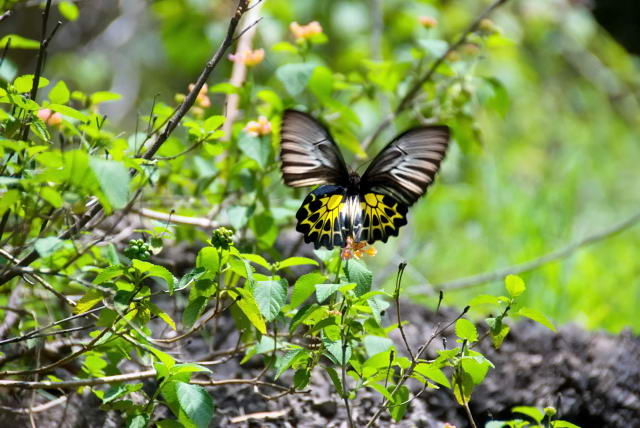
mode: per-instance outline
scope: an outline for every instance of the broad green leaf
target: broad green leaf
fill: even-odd
[[[336,389],[337,394],[343,398],[344,394],[341,380],[336,371],[336,370],[331,367],[328,367],[325,369]]]
[[[544,415],[542,411],[534,407],[528,406],[517,406],[511,409],[512,413],[517,413],[526,415],[533,419],[537,423],[541,423],[544,417]]]
[[[268,90],[262,90],[257,93],[257,97],[261,100],[272,106],[275,110],[279,111],[283,109],[282,99],[274,91]]]
[[[537,310],[532,308],[524,307],[519,310],[517,314],[528,318],[543,325],[556,333],[557,331],[551,320],[548,319],[544,314]]]
[[[295,54],[298,52],[298,48],[294,45],[288,42],[284,41],[280,41],[271,46],[271,50],[275,52],[286,52]]]
[[[149,418],[147,415],[138,414],[138,415],[133,416],[126,426],[126,428],[145,428],[148,426]]]
[[[260,266],[261,266],[268,270],[271,270],[271,264],[267,261],[261,256],[256,254],[250,254],[244,253],[239,255],[241,256],[241,257]]]
[[[164,267],[140,260],[134,259],[132,262],[132,266],[137,270],[142,273],[146,274],[146,276],[158,277],[159,278],[164,279],[171,294],[173,293],[175,280],[172,274]]]
[[[78,7],[70,1],[63,1],[59,3],[58,8],[61,15],[65,18],[70,21],[76,21],[79,15]]]
[[[20,199],[21,194],[19,190],[15,189],[10,189],[4,193],[0,199],[0,215],[2,215]]]
[[[378,384],[380,383],[370,381],[365,383],[365,386],[373,389],[379,393],[392,403],[393,400],[393,396],[392,398],[391,394],[387,388],[386,389],[384,385]]]
[[[215,274],[219,271],[220,267],[220,260],[219,253],[218,249],[211,247],[203,247],[198,253],[196,260],[196,267],[206,269],[207,272],[211,274]]]
[[[470,306],[474,306],[486,304],[498,305],[499,303],[499,299],[495,296],[491,295],[483,294],[481,295],[475,296],[469,303]]]
[[[188,328],[191,328],[200,316],[204,310],[207,304],[207,298],[203,296],[199,296],[189,302],[183,313],[182,320],[183,325]]]
[[[188,286],[192,282],[196,280],[202,276],[205,271],[205,267],[196,267],[184,275],[178,282],[176,287],[176,291],[184,288]],[[196,261],[197,263],[197,258]]]
[[[508,292],[511,297],[517,297],[523,293],[526,289],[525,283],[519,276],[509,274],[505,279],[505,286]]]
[[[356,296],[360,296],[370,291],[373,277],[371,272],[361,260],[352,259],[347,261],[344,267],[344,271],[347,277],[348,281],[356,283],[355,292]]]
[[[211,370],[201,365],[194,363],[184,363],[180,364],[176,364],[169,370],[172,375],[183,373],[206,372],[211,373]]]
[[[57,104],[51,104],[46,107],[60,113],[65,116],[67,116],[71,118],[76,119],[84,123],[88,122],[90,119],[90,117],[84,113],[65,105]]]
[[[332,341],[332,340],[325,338],[323,340],[323,344],[336,364],[341,366],[348,363],[351,357],[352,352],[351,347],[348,343],[345,348],[343,354],[343,341],[341,340]]]
[[[64,200],[58,191],[52,187],[44,186],[40,188],[40,196],[43,199],[55,208],[60,208],[64,204]]]
[[[316,284],[315,286],[316,296],[318,303],[322,303],[330,296],[338,290],[343,284]]]
[[[308,353],[305,349],[301,348],[296,348],[286,352],[282,355],[277,357],[275,365],[276,374],[274,379],[277,379],[290,367],[298,360],[304,357],[308,357]]]
[[[254,297],[258,305],[260,312],[267,321],[271,321],[276,318],[282,307],[286,303],[287,293],[287,282],[284,278],[279,280],[261,281],[257,281],[253,291]]]
[[[129,201],[129,190],[130,176],[128,170],[123,163],[111,160],[107,160],[91,157],[90,160],[90,166],[94,173],[99,183],[102,190],[113,208],[117,209],[121,209],[125,207]]]
[[[392,397],[393,398],[392,405],[389,409],[391,416],[394,421],[399,422],[403,417],[405,413],[408,406],[409,394],[410,396],[408,387],[402,385],[396,392]],[[396,386],[390,385],[388,389],[395,389]]]
[[[84,313],[91,309],[97,304],[101,302],[103,298],[103,294],[98,290],[93,289],[89,289],[82,298],[78,300],[76,305],[73,309],[73,312],[76,314]]]
[[[23,75],[18,77],[14,80],[13,85],[18,93],[26,93],[31,91],[33,86],[34,80],[34,75],[30,74],[28,75]],[[46,87],[49,83],[49,80],[41,76],[40,75],[38,83],[38,88]]]
[[[313,265],[318,266],[318,262],[312,259],[305,257],[290,257],[278,263],[278,269],[282,269],[294,266],[305,265]]]
[[[264,169],[269,165],[272,151],[271,140],[268,136],[253,136],[243,131],[239,136],[237,145],[245,155],[251,159],[255,160],[261,169]]]
[[[236,305],[242,312],[256,329],[262,334],[266,334],[266,326],[265,321],[261,314],[257,304],[252,294],[247,290],[239,288],[228,292],[230,296],[236,300]]]
[[[176,325],[173,319],[166,313],[160,310],[157,307],[155,308],[159,310],[154,310],[154,314],[158,316],[161,319],[175,331],[177,331]]]
[[[470,342],[474,342],[477,341],[478,337],[477,329],[473,323],[463,318],[461,318],[456,322],[455,327],[455,331],[457,336],[461,339],[466,339]]]
[[[45,238],[41,238],[36,240],[34,246],[40,257],[46,258],[50,256],[58,249],[63,245],[63,241],[56,237],[47,237]]]
[[[176,388],[177,398],[180,405],[189,419],[199,428],[207,428],[213,416],[213,402],[208,392],[203,387],[182,382],[176,382]]]
[[[122,96],[116,93],[105,91],[100,91],[92,94],[89,98],[92,105],[98,104],[103,102],[119,100]]]
[[[275,72],[276,76],[290,95],[295,97],[301,93],[306,88],[312,73],[316,66],[311,64],[303,63],[289,63],[279,67]]]
[[[297,369],[294,375],[294,379],[293,384],[295,388],[296,389],[300,390],[304,388],[308,385],[310,378],[310,370],[308,369]]]
[[[124,267],[120,265],[116,265],[112,266],[109,266],[99,271],[97,275],[93,281],[94,284],[101,284],[112,279],[121,275],[124,273]]]
[[[215,131],[222,126],[225,120],[225,116],[219,115],[212,115],[205,120],[204,124],[204,128],[206,132],[213,132]]]
[[[386,351],[393,346],[393,341],[387,337],[383,337],[371,335],[366,335],[363,340],[366,351],[369,356],[371,356]]]
[[[169,369],[171,369],[176,363],[175,359],[168,354],[160,350],[149,345],[144,345],[163,365]]]
[[[51,90],[48,95],[50,101],[55,104],[65,104],[69,101],[70,97],[70,92],[67,86],[64,81],[60,80],[54,86]]]
[[[470,375],[473,381],[474,385],[479,385],[483,381],[487,374],[491,364],[488,360],[483,357],[481,358],[472,358],[464,357],[461,362],[461,365],[464,371]]]
[[[40,49],[40,42],[31,39],[25,38],[16,34],[9,34],[4,36],[0,40],[0,48],[4,50],[9,42],[10,44],[10,49]]]
[[[430,54],[433,57],[440,57],[445,54],[448,48],[448,44],[446,41],[437,39],[422,39],[418,41],[418,42],[426,52]]]
[[[333,73],[326,67],[322,66],[318,66],[314,69],[309,81],[309,90],[321,101],[331,98],[333,87]]]
[[[421,363],[416,366],[414,370],[418,373],[426,378],[435,382],[447,388],[451,388],[451,385],[448,379],[441,369],[434,364],[430,363]]]
[[[290,306],[294,308],[302,304],[316,289],[316,285],[324,283],[326,281],[326,277],[318,272],[313,272],[300,276],[295,282],[291,296]]]
[[[557,421],[552,421],[551,424],[552,428],[581,428],[581,427],[570,422],[563,420],[555,420]]]

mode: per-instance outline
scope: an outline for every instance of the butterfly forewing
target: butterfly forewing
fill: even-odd
[[[441,162],[445,156],[449,141],[449,128],[445,126],[430,126],[412,129],[398,136],[390,143],[376,156],[367,169],[361,179],[361,187],[364,193],[369,191],[389,196],[401,203],[410,206],[425,193],[428,186],[432,184]]]
[[[339,149],[326,128],[312,117],[304,113],[293,110],[288,110],[284,113],[281,131],[281,156],[283,177],[286,184],[293,187],[301,187],[322,184],[344,184],[348,178],[347,168]]]

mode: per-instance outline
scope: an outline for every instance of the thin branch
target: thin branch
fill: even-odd
[[[10,413],[21,414],[40,413],[48,410],[59,405],[67,403],[67,396],[62,396],[43,404],[37,406],[26,408],[14,408],[6,406],[0,406],[0,412],[6,412]]]
[[[407,341],[403,326],[402,324],[399,299],[401,283],[404,271],[407,265],[404,261],[399,266],[398,271],[395,290],[394,295],[394,299],[396,310],[398,327],[400,331],[401,335],[403,341],[407,351],[410,356],[412,361],[415,361],[414,356]]]
[[[640,220],[640,212],[637,212],[626,219],[607,228],[578,240],[566,246],[526,262],[503,268],[493,271],[432,285],[432,289],[437,290],[456,290],[468,288],[480,285],[487,282],[500,280],[510,274],[518,274],[536,269],[548,263],[568,257],[581,248],[609,238],[637,224]]]
[[[163,130],[153,139],[149,148],[141,158],[151,160],[162,145],[176,128],[182,119],[193,105],[199,92],[212,72],[216,67],[222,58],[224,54],[233,42],[235,31],[242,16],[247,11],[248,0],[239,0],[237,9],[230,21],[226,36],[218,49],[213,56],[208,62],[194,85],[192,91],[188,94],[172,116],[167,122]],[[102,213],[103,209],[100,203],[96,200],[86,212],[74,225],[59,235],[58,238],[64,240],[71,238],[86,226],[95,217]],[[18,265],[23,267],[29,265],[40,257],[35,249],[19,261]],[[18,275],[14,270],[0,275],[0,286],[6,283]]]
[[[217,222],[201,217],[195,217],[183,216],[170,213],[169,214],[145,208],[135,208],[131,211],[144,217],[169,223],[188,225],[200,227],[204,229],[212,229],[220,226]]]
[[[365,150],[393,121],[395,117],[409,108],[415,99],[422,90],[422,86],[432,78],[438,68],[445,60],[450,53],[456,50],[466,42],[468,36],[477,30],[482,20],[488,17],[493,11],[507,2],[509,0],[497,0],[481,12],[461,35],[457,41],[448,47],[448,49],[439,57],[435,61],[422,77],[417,80],[408,90],[397,106],[393,113],[387,116],[370,136],[365,139],[362,145]]]

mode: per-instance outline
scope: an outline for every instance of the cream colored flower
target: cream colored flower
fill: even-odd
[[[438,25],[438,21],[433,17],[429,16],[422,16],[418,18],[421,25],[426,28],[434,28]]]
[[[257,121],[249,121],[245,127],[244,131],[251,135],[255,137],[267,135],[271,133],[272,129],[271,124],[268,119],[264,116],[260,116]]]
[[[196,98],[195,104],[199,107],[203,108],[207,108],[211,106],[211,102],[208,96],[208,85],[205,83],[199,92]],[[188,87],[190,93],[194,88],[196,84],[191,84]]]
[[[296,22],[292,22],[290,25],[290,29],[295,38],[299,40],[307,40],[311,38],[316,35],[323,33],[323,29],[319,22],[313,21],[305,25],[301,25]]]
[[[234,62],[241,63],[249,67],[252,67],[259,64],[264,60],[265,54],[265,50],[261,48],[254,50],[245,50],[238,52],[229,55],[229,59]]]

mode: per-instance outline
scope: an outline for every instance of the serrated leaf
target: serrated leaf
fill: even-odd
[[[301,276],[296,281],[293,288],[291,299],[290,306],[294,308],[302,304],[316,289],[316,285],[324,283],[326,281],[326,277],[318,272],[312,272]]]
[[[34,246],[40,257],[46,258],[51,256],[54,252],[62,246],[63,242],[62,240],[56,237],[48,237],[44,238],[36,239]]]
[[[393,341],[387,337],[383,337],[371,335],[368,335],[364,337],[363,341],[366,352],[370,356],[381,353],[386,351],[393,346]]]
[[[327,338],[323,339],[323,344],[336,364],[341,366],[347,364],[351,357],[352,352],[351,347],[348,343],[344,349],[344,354],[343,351],[343,341],[339,340],[333,341]]]
[[[355,293],[358,297],[370,291],[371,289],[372,280],[373,276],[371,272],[362,261],[351,259],[345,264],[344,271],[347,277],[348,281],[352,282],[356,284]]]
[[[287,294],[287,282],[284,278],[279,280],[257,281],[255,284],[253,292],[254,297],[258,305],[260,312],[267,321],[271,321],[275,319],[286,302]]]
[[[399,422],[403,417],[407,409],[409,402],[409,388],[403,385],[393,394],[392,399],[392,405],[389,410],[391,416],[394,421]],[[395,389],[395,386],[391,385],[389,387],[390,390]]]
[[[236,300],[235,304],[242,312],[256,329],[262,334],[266,334],[266,326],[265,321],[261,314],[257,304],[252,294],[248,291],[244,289],[238,288],[239,289],[231,290],[228,292],[230,296]]]
[[[278,263],[278,269],[282,269],[294,266],[305,265],[313,265],[318,266],[318,261],[305,257],[290,257]]]
[[[220,268],[220,261],[219,252],[216,248],[210,247],[203,247],[198,253],[196,260],[196,267],[206,269],[206,271],[212,274],[217,273]]]
[[[455,327],[455,331],[457,336],[461,339],[466,339],[470,342],[475,342],[478,338],[478,334],[475,325],[471,322],[463,318],[461,318],[456,322]]]
[[[551,320],[550,320],[542,313],[538,310],[526,307],[522,307],[518,312],[518,315],[526,317],[545,326],[556,333],[557,331]]]
[[[336,370],[331,367],[328,367],[325,369],[336,389],[337,394],[342,397],[344,394],[342,384]]]
[[[296,348],[286,352],[282,355],[277,357],[275,365],[276,374],[274,379],[277,379],[290,367],[300,358],[308,355],[307,351],[302,348]]]
[[[505,279],[505,286],[508,292],[511,297],[516,297],[522,294],[526,289],[525,283],[519,276],[510,274]]]
[[[174,289],[174,278],[172,274],[167,269],[162,266],[157,265],[147,262],[136,259],[132,260],[132,266],[137,270],[147,276],[157,277],[163,279],[166,283],[170,294],[172,294]]]
[[[315,286],[316,296],[318,303],[322,303],[330,296],[338,290],[343,284],[316,284]]]
[[[199,428],[207,428],[213,417],[213,402],[209,394],[203,387],[182,382],[176,382],[176,388],[177,398],[180,405],[189,419]]]
[[[144,345],[166,368],[171,369],[176,363],[175,359],[168,354],[153,347],[149,345]]]
[[[130,176],[128,170],[123,163],[111,160],[107,160],[91,157],[89,163],[99,183],[101,188],[112,207],[116,209],[120,209],[125,207],[129,200],[129,190]]]
[[[113,266],[109,266],[99,271],[97,275],[93,281],[94,284],[101,284],[111,279],[119,276],[124,273],[124,267],[120,265]]]
[[[182,320],[183,325],[188,328],[191,328],[200,316],[207,304],[207,298],[203,296],[199,296],[189,302],[183,313]]]
[[[82,298],[78,300],[76,305],[73,309],[74,314],[80,314],[86,312],[102,301],[103,295],[99,290],[89,289]]]
[[[239,255],[241,256],[241,257],[260,266],[261,266],[268,270],[271,270],[271,264],[265,259],[261,256],[256,254],[248,254],[244,253]]]

